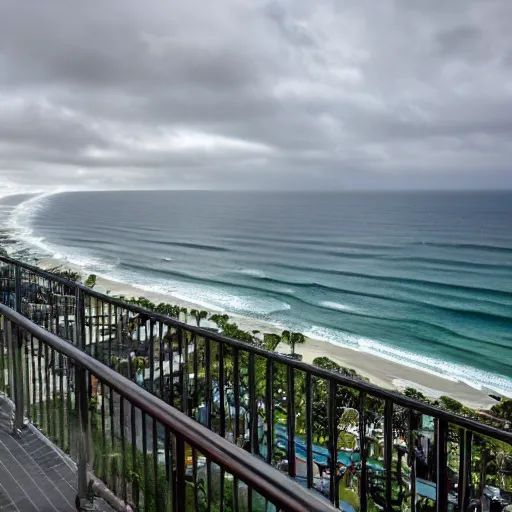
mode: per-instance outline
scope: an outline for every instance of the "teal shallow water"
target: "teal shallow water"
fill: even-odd
[[[350,346],[449,377],[512,394],[512,193],[406,193],[310,194],[198,192],[80,192],[36,198],[4,212],[4,219],[25,247],[30,246],[38,255],[64,257],[90,271],[211,307],[258,318],[346,346]]]

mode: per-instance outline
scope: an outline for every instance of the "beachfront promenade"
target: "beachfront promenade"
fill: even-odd
[[[492,492],[502,508],[509,502],[509,476],[503,467],[486,463],[499,453],[510,454],[511,434],[354,379],[177,321],[6,258],[0,258],[0,329],[0,387],[17,405],[13,426],[22,427],[25,417],[77,464],[77,493],[82,500],[91,496],[92,487],[114,506],[146,510],[166,510],[173,505],[177,510],[328,510],[333,506],[347,511],[386,510],[468,510],[471,504]]]

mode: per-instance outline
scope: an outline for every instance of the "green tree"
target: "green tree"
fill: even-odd
[[[214,314],[210,316],[209,320],[213,322],[222,330],[225,324],[227,324],[229,320],[229,316],[226,314]]]
[[[404,395],[410,398],[429,404],[430,400],[422,393],[413,388],[409,387],[402,391]]]
[[[86,280],[84,284],[88,287],[92,289],[93,289],[96,284],[97,278],[98,277],[94,274],[90,274]]]
[[[46,271],[64,278],[70,281],[80,282],[81,278],[81,274],[79,272],[69,269],[65,269],[61,266],[50,268],[46,270]]]
[[[281,337],[279,334],[271,333],[265,333],[263,336],[263,347],[268,350],[273,351],[275,351],[277,347],[281,341]]]
[[[204,319],[208,317],[208,312],[203,310],[192,309],[189,314],[194,317],[196,319],[196,323],[198,327],[200,327],[200,323],[202,319]]]
[[[293,356],[295,353],[295,348],[296,344],[303,344],[306,340],[304,335],[300,333],[292,332],[286,330],[282,332],[281,341],[291,346],[291,352]]]
[[[512,423],[512,400],[508,399],[502,399],[499,403],[495,405],[490,409],[490,413],[498,418],[505,420],[510,423]]]
[[[253,343],[253,337],[251,334],[240,329],[236,323],[226,323],[223,325],[222,332],[223,334],[228,337],[249,343]]]

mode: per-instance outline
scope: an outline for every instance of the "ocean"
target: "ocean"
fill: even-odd
[[[512,397],[512,192],[316,193],[162,191],[120,192],[78,192],[3,199],[0,203],[0,223],[19,241],[11,250],[24,257],[62,258],[94,273],[150,291],[158,291],[217,310],[255,318],[323,340],[373,354],[445,377],[463,381],[479,389],[494,390]]]

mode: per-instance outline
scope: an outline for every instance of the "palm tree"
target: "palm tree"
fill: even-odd
[[[175,307],[170,304],[166,303],[160,303],[155,307],[155,311],[160,314],[168,316],[175,317]]]
[[[229,320],[229,316],[226,314],[221,315],[219,314],[215,314],[211,316],[210,316],[209,320],[213,322],[222,330]]]
[[[200,327],[200,324],[201,320],[207,318],[208,314],[208,312],[203,310],[191,309],[190,313],[196,320],[197,326]]]
[[[295,345],[304,343],[306,340],[304,335],[300,333],[292,332],[286,330],[282,332],[281,341],[291,346],[291,351],[292,355],[295,355]]]
[[[90,274],[86,280],[84,284],[88,287],[92,289],[93,289],[96,284],[97,278],[98,277],[94,274]]]
[[[277,347],[281,341],[281,337],[279,334],[273,333],[265,333],[263,336],[263,346],[268,350],[275,351]]]

